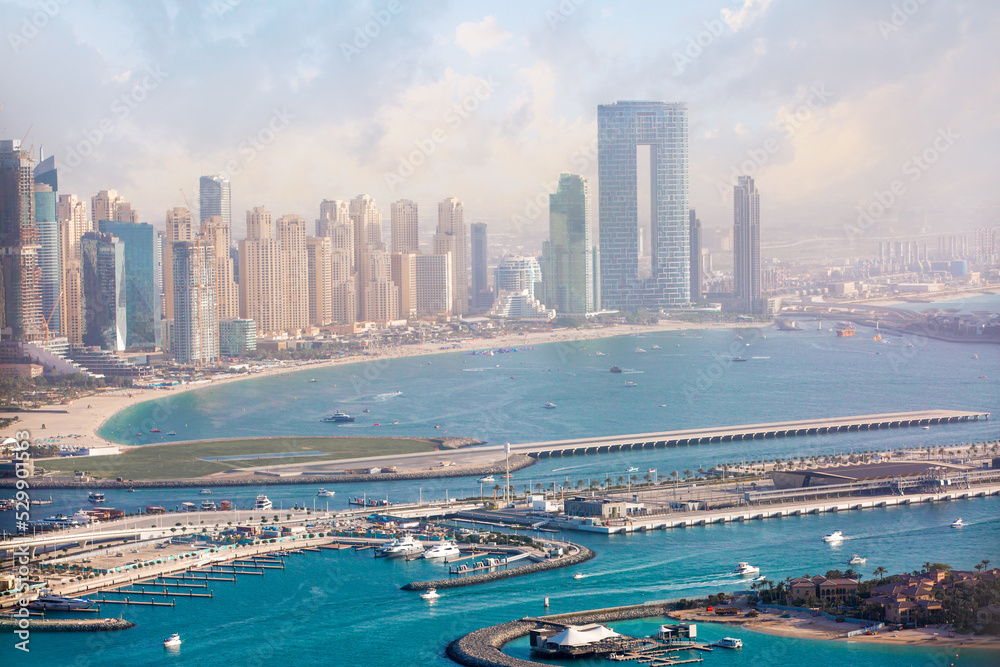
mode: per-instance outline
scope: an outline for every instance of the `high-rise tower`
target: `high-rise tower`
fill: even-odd
[[[204,223],[213,216],[221,216],[223,223],[231,229],[232,224],[231,203],[231,188],[229,180],[222,175],[215,175],[211,176],[201,176],[199,183],[199,222]]]
[[[487,223],[478,222],[471,225],[471,310],[475,312],[486,312],[492,307],[493,295],[489,288],[488,275],[488,244]]]
[[[550,237],[543,250],[543,264],[544,302],[547,308],[554,309],[560,313],[583,314],[594,311],[593,247],[590,240],[588,188],[586,179],[578,175],[561,174],[557,192],[550,195],[549,215]]]
[[[468,267],[468,250],[462,202],[456,198],[450,198],[438,203],[438,225],[433,241],[433,254],[452,253],[453,298],[452,315],[460,315],[468,314]]]
[[[734,260],[734,295],[740,310],[746,313],[757,313],[763,310],[761,295],[760,238],[759,196],[752,178],[748,176],[740,176],[734,190],[734,234],[733,238]]]
[[[410,200],[400,200],[391,204],[391,253],[419,253],[418,225],[418,207],[416,203]]]
[[[691,302],[698,302],[702,300],[702,296],[703,290],[702,286],[701,229],[701,221],[697,218],[695,209],[689,210],[689,233],[690,265],[689,272],[691,284],[690,293]]]
[[[18,140],[2,140],[0,144],[0,269],[2,273],[2,289],[0,295],[0,330],[4,339],[27,341],[42,337],[44,333],[41,287],[42,280],[38,254],[39,248],[38,228],[35,219],[33,168],[34,164],[27,151],[22,150]]]
[[[686,105],[682,103],[622,101],[598,107],[599,232],[602,307],[626,309],[665,307],[689,302],[688,187],[688,138]]]

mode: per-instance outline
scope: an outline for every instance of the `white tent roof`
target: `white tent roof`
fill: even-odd
[[[588,625],[586,626],[570,626],[561,632],[549,638],[546,643],[552,643],[562,646],[581,646],[597,642],[606,638],[619,636],[617,633],[601,625]]]

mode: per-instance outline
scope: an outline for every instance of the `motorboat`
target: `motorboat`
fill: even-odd
[[[429,589],[420,593],[420,598],[426,600],[434,600],[439,598],[440,596],[434,588]]]
[[[606,353],[605,353],[601,351],[597,351],[596,353],[595,351],[595,356],[607,356]]]
[[[216,511],[216,505],[214,501],[208,500],[203,500],[200,506],[200,511]]]
[[[739,562],[737,566],[731,574],[743,576],[758,575],[760,571],[759,567],[753,566],[746,562]]]
[[[574,579],[579,580],[585,578],[585,577],[586,576],[581,573],[577,573],[573,575],[573,577]]]
[[[65,611],[83,609],[89,609],[94,606],[95,601],[85,598],[74,598],[48,594],[44,594],[28,604],[29,609],[47,611]]]
[[[628,473],[634,473],[639,472],[639,469],[636,467],[630,467],[625,471]]]
[[[432,547],[424,552],[423,557],[426,559],[445,559],[460,555],[461,551],[453,542],[447,541],[436,544]]]
[[[851,558],[848,560],[848,564],[853,565],[865,564],[867,559],[860,556],[854,553]]]
[[[355,418],[347,414],[340,411],[336,411],[331,415],[323,418],[321,421],[327,423],[339,423],[354,422]],[[367,408],[364,412],[368,412]]]
[[[88,495],[88,501],[95,503],[105,503],[105,494],[101,492],[90,492]]]
[[[376,557],[398,557],[418,554],[424,551],[423,545],[410,534],[407,534],[402,537],[391,541],[385,544],[375,552]]]
[[[166,435],[171,436],[175,436],[177,432],[173,431],[168,431],[166,434]]]
[[[313,378],[312,378],[308,381],[311,383],[317,383],[318,381],[317,379]]]
[[[543,406],[544,408],[549,409],[554,409],[558,406],[555,403],[551,402],[546,402]]]
[[[210,495],[213,493],[211,489],[205,488],[204,488],[199,491],[199,495]]]
[[[317,497],[334,497],[335,493],[334,491],[329,491],[324,488],[320,488],[317,493]]]
[[[161,431],[161,429],[155,427],[151,429],[150,428],[150,433],[160,433]]]
[[[737,356],[738,357],[734,357],[732,361],[735,362],[745,362],[748,360],[747,359],[743,357]]]
[[[638,387],[637,383],[633,381],[627,380],[624,384],[625,387]]]
[[[642,354],[647,352],[646,350],[640,347],[638,347],[635,349],[635,353]]]
[[[830,543],[838,542],[842,542],[844,538],[841,531],[837,530],[823,537],[823,541]]]
[[[613,365],[610,369],[611,374],[612,373],[621,373],[623,372],[621,368],[617,365]]]
[[[661,349],[661,347],[659,345],[655,344],[651,346],[651,349],[658,350],[656,349]]]
[[[724,637],[713,645],[721,648],[736,649],[741,649],[743,645],[742,640],[738,638]]]
[[[766,576],[762,575],[761,576],[755,577],[752,581],[755,583],[760,583],[766,581]]]
[[[260,494],[262,495],[258,495],[255,501],[254,510],[261,511],[267,511],[273,509],[273,504],[266,495]]]
[[[951,527],[955,528],[959,528],[964,527],[964,523],[961,517],[952,522]]]
[[[166,638],[163,642],[164,647],[170,648],[175,647],[179,647],[182,642],[180,638],[179,634],[175,633]]]
[[[485,484],[493,483],[496,481],[494,477],[492,475],[489,475],[479,478],[478,482]]]

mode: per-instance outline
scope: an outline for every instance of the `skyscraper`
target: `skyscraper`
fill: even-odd
[[[452,252],[453,291],[453,304],[451,311],[453,315],[461,316],[468,313],[469,268],[468,257],[468,247],[462,202],[455,198],[448,198],[438,204],[438,223],[433,242],[433,254]]]
[[[383,323],[399,319],[399,295],[397,286],[391,279],[391,259],[389,253],[379,250],[372,250],[362,255],[362,261],[359,267],[359,283],[364,286],[360,301],[361,320]]]
[[[280,246],[274,235],[271,213],[262,206],[247,212],[247,238],[239,243],[239,290],[240,318],[254,320],[259,333],[271,333],[283,331],[287,328],[285,315],[284,290],[284,274],[282,268]]]
[[[199,222],[204,223],[214,216],[221,216],[223,224],[231,229],[232,224],[231,203],[231,188],[229,180],[222,175],[200,176],[199,187]]]
[[[593,248],[590,240],[588,187],[586,179],[578,175],[561,174],[557,192],[550,195],[549,216],[549,240],[544,244],[543,261],[544,302],[547,308],[554,309],[560,313],[583,314],[594,311]]]
[[[60,317],[61,333],[66,336],[71,345],[82,345],[82,341],[85,324],[85,316],[82,289],[82,271],[80,245],[80,238],[92,228],[86,217],[86,205],[73,194],[59,195],[56,207],[56,215],[59,226],[63,273],[60,300]]]
[[[219,321],[237,318],[239,314],[239,302],[237,286],[234,277],[234,269],[231,254],[231,225],[226,223],[221,215],[213,215],[202,221],[200,234],[213,246],[215,257],[216,280],[215,278],[216,300]]]
[[[61,327],[60,297],[63,271],[60,233],[56,212],[56,193],[51,186],[38,178],[38,170],[36,167],[34,188],[35,208],[35,222],[38,230],[39,246],[38,256],[41,282],[40,286],[42,315],[48,335],[58,335]]]
[[[416,259],[418,255],[414,253],[395,252],[390,255],[391,269],[391,279],[397,287],[399,295],[398,299],[399,315],[400,319],[407,319],[417,314],[416,299]]]
[[[124,283],[126,306],[126,348],[136,350],[149,350],[162,345],[159,338],[160,302],[155,267],[157,237],[153,226],[148,223],[119,222],[103,220],[98,223],[99,231],[113,236],[122,243],[124,255]]]
[[[169,316],[173,311],[173,269],[172,248],[175,243],[194,241],[195,231],[191,213],[186,207],[176,207],[167,211],[165,224],[166,234],[163,247],[163,268],[164,312]]]
[[[39,245],[34,205],[33,163],[27,151],[22,150],[18,140],[2,140],[0,144],[0,269],[2,273],[2,289],[0,293],[0,330],[4,339],[27,342],[44,336],[44,325],[42,317],[41,274],[38,255]]]
[[[113,351],[125,351],[127,334],[124,244],[112,235],[99,232],[87,232],[81,239],[82,288],[85,317],[85,325],[82,344]]]
[[[488,311],[492,307],[493,297],[489,287],[488,276],[488,247],[487,226],[485,222],[471,223],[471,311],[480,313]]]
[[[340,225],[350,225],[350,210],[348,202],[341,200],[328,200],[324,199],[321,203],[320,208],[320,216],[316,223],[316,237],[333,237],[332,230]]]
[[[284,215],[275,224],[275,232],[281,251],[281,267],[283,279],[285,329],[301,329],[309,325],[308,282],[308,274],[306,250],[306,221],[299,215]]]
[[[454,302],[452,291],[454,283],[452,272],[452,253],[442,254],[414,255],[414,306],[417,313],[423,315],[438,315],[447,313]]]
[[[177,363],[192,363],[198,365],[217,361],[219,357],[219,328],[215,298],[215,253],[212,245],[199,236],[193,241],[174,243],[172,256],[173,266],[174,318],[173,339],[170,348]]]
[[[621,101],[598,107],[599,235],[600,252],[601,300],[603,308],[635,309],[640,307],[657,308],[689,302],[688,189],[688,141],[686,104],[680,103]],[[640,258],[640,238],[645,248]]]
[[[497,296],[503,291],[512,292],[519,292],[526,289],[532,299],[537,299],[540,295],[540,285],[542,278],[541,268],[536,258],[529,256],[505,256],[496,269],[494,283]]]
[[[391,204],[391,253],[419,253],[418,223],[418,207],[416,203],[410,200],[400,200]]]
[[[701,223],[696,214],[695,209],[689,210],[689,233],[690,265],[689,272],[691,284],[690,293],[691,302],[698,302],[702,300],[702,270],[701,249],[702,245],[701,238]]]
[[[734,294],[737,306],[743,313],[757,313],[763,310],[761,294],[760,239],[759,199],[753,179],[748,176],[740,176],[734,190],[734,233],[733,238],[734,260]]]
[[[328,237],[318,237],[308,236],[305,243],[306,248],[308,295],[308,319],[310,324],[318,326],[329,324],[332,320],[332,240]]]

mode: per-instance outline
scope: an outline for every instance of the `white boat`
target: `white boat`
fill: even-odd
[[[635,352],[640,354],[645,353],[646,353],[646,350],[640,347],[635,348]]]
[[[320,488],[317,493],[317,497],[334,497],[336,492],[327,490],[324,488]]]
[[[628,473],[638,472],[639,471],[637,467],[630,467],[625,471]]]
[[[28,604],[29,609],[35,610],[64,611],[83,609],[89,609],[94,606],[95,602],[89,599],[83,598],[74,598],[48,594],[44,594]]]
[[[584,575],[581,573],[577,573],[573,575],[573,578],[578,580],[584,578]]]
[[[553,409],[557,407],[556,403],[550,402],[546,402],[543,406],[544,408],[549,409]]]
[[[632,381],[625,381],[624,386],[627,387],[636,387],[638,386],[636,382]]]
[[[164,647],[176,647],[180,646],[182,642],[180,638],[179,634],[175,633],[163,641]]]
[[[823,541],[831,543],[835,542],[839,542],[843,541],[843,537],[842,532],[838,530],[831,533],[822,537]]]
[[[758,575],[760,571],[759,567],[753,566],[746,562],[739,562],[737,566],[733,571],[732,574],[741,576]]]
[[[752,581],[757,583],[766,581],[766,576],[762,575],[753,579]]]
[[[425,552],[422,556],[426,559],[436,559],[440,558],[445,559],[460,555],[461,551],[453,542],[447,541],[436,544]]]
[[[318,381],[317,379],[313,378],[312,378],[308,381],[311,383],[317,383]]]
[[[199,495],[210,495],[213,493],[211,489],[205,488],[204,488],[199,491]]]
[[[438,599],[440,596],[434,588],[432,588],[420,593],[421,599],[427,600],[431,600]]]
[[[259,511],[267,511],[273,509],[273,504],[266,495],[261,494],[257,496],[254,507],[254,510]]]
[[[965,524],[961,518],[957,518],[954,522],[951,523],[951,527],[955,528],[959,528],[964,527]]]
[[[743,645],[742,640],[738,638],[725,637],[714,644],[714,645],[722,648],[737,649],[741,649]]]
[[[101,503],[105,502],[105,494],[101,492],[90,492],[88,495],[88,501],[95,503]]]
[[[494,483],[495,479],[491,474],[487,476],[482,477],[477,480],[481,483]]]
[[[385,544],[375,552],[377,557],[398,557],[418,554],[424,551],[423,545],[411,535],[407,534],[400,538],[391,541]]]
[[[201,503],[200,507],[200,511],[216,511],[216,504],[210,500],[206,500]]]
[[[867,559],[863,558],[856,554],[853,554],[851,558],[848,560],[848,564],[852,565],[865,564]]]

